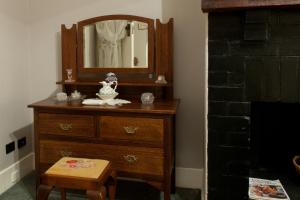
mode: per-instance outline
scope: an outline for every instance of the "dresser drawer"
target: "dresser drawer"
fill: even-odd
[[[95,129],[94,118],[93,116],[83,115],[75,115],[59,114],[39,113],[38,117],[39,123],[38,127],[40,135],[41,134],[63,135],[71,136],[90,137],[94,137],[95,135]]]
[[[141,118],[133,117],[126,117],[106,116],[102,116],[99,118],[100,122],[100,137],[106,139],[122,140],[126,140],[142,142],[150,142],[162,145],[163,143],[164,123],[164,119]]]
[[[123,146],[118,146],[99,144],[91,144],[71,142],[58,141],[50,140],[40,140],[40,164],[43,165],[51,164],[55,162],[64,156],[92,158],[106,159],[112,161],[114,168],[118,171],[140,174],[152,175],[159,176],[163,176],[163,153],[162,149],[156,148],[133,147]]]

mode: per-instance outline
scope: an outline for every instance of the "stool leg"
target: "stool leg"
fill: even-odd
[[[61,196],[61,200],[66,200],[66,193],[64,188],[60,188]]]
[[[44,185],[39,185],[37,192],[37,200],[47,200],[50,192],[51,192],[52,188],[53,188],[52,186]]]
[[[102,186],[101,189],[101,200],[106,200],[106,190],[105,186]]]
[[[117,184],[116,173],[114,172],[113,171],[107,183],[108,184],[109,200],[115,200],[116,192],[116,186]]]
[[[87,190],[86,193],[87,196],[89,200],[105,200],[106,198],[106,190],[104,186],[102,186],[100,190],[100,191],[91,190]]]

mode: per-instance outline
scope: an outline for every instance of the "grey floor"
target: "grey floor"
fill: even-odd
[[[120,180],[119,179],[118,183],[116,200],[159,200],[163,199],[162,195],[159,191],[152,187],[144,183]],[[0,200],[35,200],[35,174],[33,173],[24,178],[14,186],[0,196]],[[177,188],[176,190],[176,194],[172,195],[172,200],[201,200],[201,194],[200,190]],[[67,199],[72,200],[84,200],[86,199],[82,191],[73,191],[67,195]],[[59,192],[53,191],[50,195],[49,200],[60,200]]]

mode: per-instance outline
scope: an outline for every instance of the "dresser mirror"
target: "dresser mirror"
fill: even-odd
[[[78,64],[79,72],[107,72],[109,71],[119,73],[129,72],[130,73],[138,73],[142,72],[149,73],[153,73],[154,41],[154,20],[137,16],[123,15],[111,15],[109,16],[102,16],[85,20],[78,22]]]
[[[143,22],[128,20],[106,20],[83,26],[83,67],[86,68],[148,68],[148,24]]]

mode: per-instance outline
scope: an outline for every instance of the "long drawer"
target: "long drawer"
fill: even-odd
[[[143,142],[150,142],[162,145],[163,143],[164,123],[163,119],[142,118],[134,117],[127,117],[105,116],[99,117],[100,125],[100,137],[106,139],[121,140],[125,140]]]
[[[118,171],[134,173],[141,174],[146,174],[159,176],[163,176],[163,153],[162,149],[158,148],[131,147],[125,146],[120,146],[100,144],[90,144],[83,143],[71,142],[48,140],[40,140],[40,164],[52,164],[64,156],[68,156],[90,158],[95,158],[104,159],[112,161],[114,168]]]
[[[75,115],[57,114],[43,113],[39,113],[39,133],[42,134],[62,135],[71,136],[90,137],[94,137],[95,135],[95,130],[94,117],[89,115]]]

